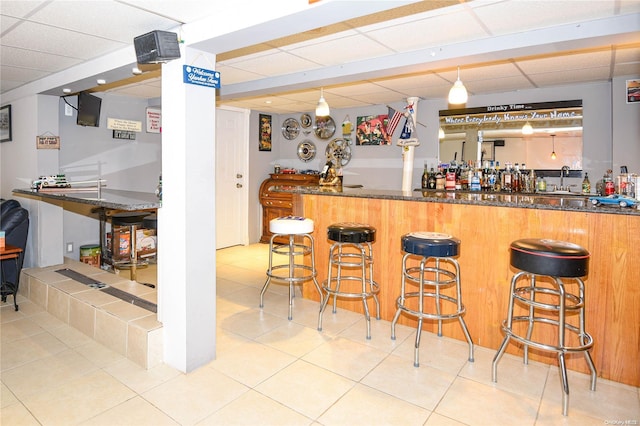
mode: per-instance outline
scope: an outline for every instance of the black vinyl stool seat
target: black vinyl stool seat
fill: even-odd
[[[314,240],[311,234],[314,230],[314,223],[312,219],[296,216],[283,216],[270,220],[269,229],[272,234],[269,245],[269,266],[266,273],[267,279],[261,291],[260,298],[260,308],[264,308],[264,295],[272,280],[284,282],[289,285],[289,304],[288,319],[292,320],[294,289],[294,285],[300,284],[311,279],[320,295],[320,301],[322,302],[322,292],[316,278],[317,272],[315,265],[315,257]],[[286,256],[287,262],[274,265],[273,254]],[[296,263],[296,256],[304,258],[305,254],[310,256],[311,265],[307,265],[301,260]],[[288,243],[284,244],[275,243],[275,239],[286,235]]]
[[[401,237],[401,248],[404,253],[402,264],[401,294],[396,301],[397,309],[391,327],[391,338],[395,340],[395,327],[400,315],[404,313],[418,319],[414,353],[414,366],[419,367],[419,349],[423,320],[438,320],[438,336],[442,336],[442,326],[443,320],[458,319],[469,346],[469,361],[474,362],[474,346],[463,316],[466,311],[461,296],[460,267],[455,257],[459,255],[460,240],[448,234],[429,232],[414,232],[406,234]],[[424,302],[429,298],[433,299],[435,306],[435,312],[428,312]],[[441,293],[441,289],[455,286],[455,297]],[[408,292],[406,286],[407,282],[418,285],[418,291]],[[417,299],[417,309],[409,305],[408,301],[413,298]],[[454,270],[444,268],[443,264],[451,264]],[[444,303],[451,308],[443,311]],[[433,291],[425,291],[433,288]]]
[[[322,324],[323,314],[330,297],[333,296],[333,313],[337,313],[337,297],[362,300],[367,327],[366,338],[371,339],[370,311],[368,305],[368,298],[374,299],[376,310],[376,318],[380,320],[380,307],[377,295],[379,291],[379,285],[373,280],[373,250],[372,243],[375,242],[376,229],[366,224],[347,222],[331,224],[327,229],[327,238],[333,243],[329,250],[328,269],[327,278],[322,284],[322,290],[325,292],[319,315],[318,324],[318,330],[322,331]],[[349,282],[353,281],[361,284],[356,289],[350,290],[340,289],[343,281]]]
[[[591,390],[595,391],[597,374],[589,350],[593,345],[593,339],[585,330],[585,309],[584,284],[581,278],[588,274],[589,252],[581,246],[569,242],[547,239],[519,239],[510,244],[510,265],[520,270],[513,277],[511,281],[509,306],[507,319],[502,322],[502,327],[505,337],[493,360],[492,369],[492,381],[497,382],[497,365],[511,338],[524,345],[524,363],[527,364],[529,347],[544,351],[557,352],[563,393],[563,415],[567,416],[568,410],[569,390],[565,359],[567,353],[583,352],[591,373]],[[557,342],[549,342],[533,336],[535,324],[550,325],[558,335]],[[577,294],[569,293],[565,287],[565,281],[577,284]],[[526,309],[526,315],[513,315],[516,304]],[[577,314],[578,318],[577,325],[567,322],[567,314]],[[577,337],[574,341],[568,342],[567,331]],[[544,286],[539,283],[546,278],[552,286]],[[520,323],[524,323],[523,327],[516,327]],[[549,313],[555,313],[557,317]]]
[[[126,212],[116,213],[111,216],[111,221],[113,230],[112,235],[112,259],[114,268],[121,269],[130,269],[130,280],[135,281],[137,277],[137,268],[147,266],[147,263],[139,260],[137,255],[136,234],[137,229],[143,227],[144,222],[144,218],[150,214],[149,212],[131,211],[133,212]],[[129,236],[128,255],[126,259],[122,259],[120,247],[120,237],[121,233],[118,229],[123,227],[128,227]]]

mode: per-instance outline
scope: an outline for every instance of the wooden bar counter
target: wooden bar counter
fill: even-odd
[[[590,204],[585,197],[540,197],[533,195],[499,195],[488,193],[433,193],[367,190],[363,189],[307,187],[282,189],[298,197],[296,214],[312,218],[315,222],[316,258],[319,282],[326,278],[329,243],[326,238],[326,227],[332,223],[349,221],[366,223],[378,228],[374,247],[374,278],[381,285],[380,298],[382,319],[391,321],[396,310],[395,301],[400,291],[402,253],[400,239],[403,234],[416,231],[431,231],[451,234],[461,240],[461,253],[458,259],[461,267],[463,301],[466,307],[465,319],[475,344],[496,350],[504,337],[500,326],[507,313],[510,280],[515,271],[510,265],[509,246],[512,241],[523,238],[545,238],[569,241],[587,248],[591,255],[588,275],[585,280],[586,292],[586,329],[594,338],[594,346],[591,351],[599,377],[640,387],[640,264],[637,256],[640,243],[640,210],[635,208],[597,207]],[[567,355],[567,368],[582,372],[588,372],[582,353]],[[443,334],[464,341],[458,322],[449,321],[443,327]],[[556,364],[556,354],[532,350],[531,359],[551,364]],[[361,312],[361,303],[357,301],[338,302],[341,307]],[[317,300],[317,293],[309,286],[305,286],[304,297]],[[511,343],[507,352],[520,354],[523,349]],[[402,315],[400,323],[415,326],[415,321]],[[435,322],[428,322],[424,329],[434,331]],[[377,339],[390,338],[390,334],[386,336],[372,336]]]

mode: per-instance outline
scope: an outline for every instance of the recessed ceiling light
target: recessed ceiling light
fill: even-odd
[[[63,93],[71,93],[71,89],[69,88],[64,88],[63,91]]]
[[[270,100],[266,100],[265,102],[266,104],[270,104],[273,102]]]
[[[102,79],[97,79],[97,81],[96,81],[98,85],[102,85],[106,84],[106,80]]]

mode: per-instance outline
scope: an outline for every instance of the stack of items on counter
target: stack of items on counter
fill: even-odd
[[[620,174],[614,178],[612,169],[607,170],[602,179],[597,182],[596,187],[596,193],[601,196],[606,196],[615,194],[640,200],[640,175],[633,173],[628,173],[627,166],[620,166]]]
[[[440,164],[435,172],[433,167],[428,172],[426,165],[422,177],[422,189],[486,191],[497,192],[515,192],[532,193],[542,189],[538,188],[547,185],[543,179],[536,178],[535,170],[529,170],[524,163],[521,165],[517,163],[513,165],[507,161],[504,169],[500,169],[500,162],[487,161],[481,166],[479,161],[475,166],[473,161],[458,163],[452,160],[451,164]]]

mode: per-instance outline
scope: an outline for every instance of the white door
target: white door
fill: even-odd
[[[248,245],[248,157],[249,111],[229,108],[217,108],[216,113],[216,236],[216,249],[239,245]]]

